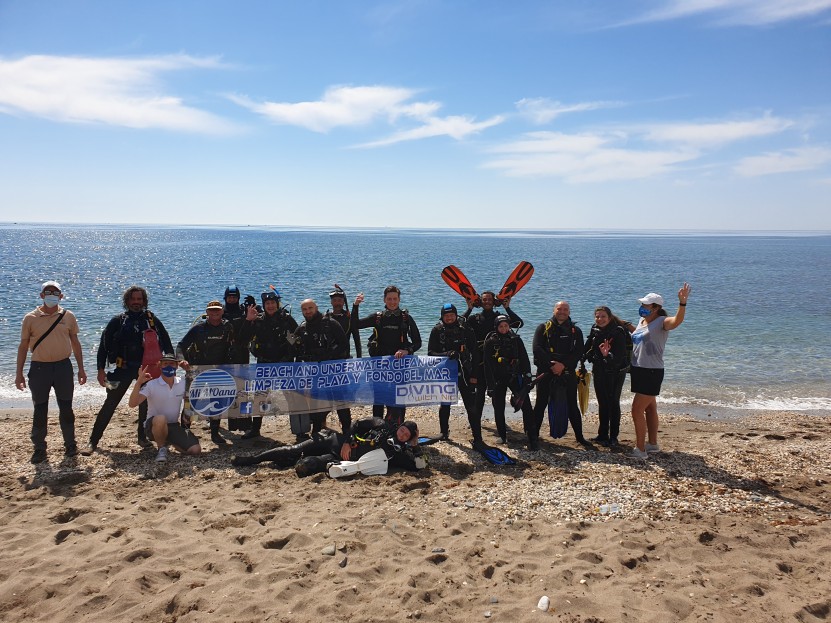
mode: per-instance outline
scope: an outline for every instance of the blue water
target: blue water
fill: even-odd
[[[527,323],[520,332],[529,348],[535,325],[548,319],[556,300],[569,300],[573,318],[588,334],[595,306],[605,304],[624,319],[637,320],[637,298],[652,290],[664,294],[671,314],[676,308],[678,287],[687,280],[693,287],[685,323],[670,335],[666,356],[667,373],[661,400],[666,409],[723,416],[748,410],[787,409],[823,414],[831,413],[831,235],[726,235],[673,233],[583,232],[281,229],[271,228],[170,228],[126,226],[6,225],[0,226],[0,407],[29,406],[29,395],[12,387],[21,318],[37,304],[40,282],[53,277],[63,284],[67,307],[78,315],[87,370],[94,382],[78,391],[77,402],[98,403],[104,394],[95,382],[95,354],[102,328],[120,309],[120,295],[133,282],[149,289],[151,309],[164,321],[175,343],[212,298],[220,298],[228,283],[256,296],[275,284],[299,319],[299,301],[312,296],[325,309],[333,282],[343,286],[352,300],[359,291],[367,293],[362,314],[382,308],[382,288],[392,283],[402,288],[402,304],[419,324],[425,344],[442,303],[452,300],[463,310],[463,300],[440,280],[441,268],[451,263],[461,267],[479,291],[499,288],[520,259],[535,264],[535,275],[514,301],[513,308]]]

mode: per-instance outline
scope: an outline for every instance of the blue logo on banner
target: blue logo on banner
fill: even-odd
[[[251,415],[253,411],[253,402],[248,401],[240,403],[240,415]]]
[[[191,407],[199,414],[205,417],[212,417],[220,415],[229,409],[236,399],[237,389],[235,378],[227,372],[217,369],[212,369],[201,373],[192,381],[189,394]]]

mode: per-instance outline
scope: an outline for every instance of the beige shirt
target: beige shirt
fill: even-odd
[[[38,346],[32,355],[31,360],[39,362],[56,362],[68,358],[72,353],[72,345],[69,336],[78,335],[79,330],[76,318],[71,311],[66,310],[65,314],[60,322]],[[26,315],[23,320],[21,336],[21,340],[25,343],[27,342],[30,350],[41,336],[52,326],[60,312],[64,310],[59,306],[58,311],[52,314],[45,314],[39,307]]]

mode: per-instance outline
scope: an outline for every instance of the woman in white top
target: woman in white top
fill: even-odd
[[[658,425],[658,415],[656,398],[659,394],[664,374],[663,352],[668,336],[668,332],[680,326],[684,319],[688,297],[691,290],[689,284],[685,283],[678,292],[679,306],[677,313],[670,317],[663,308],[664,300],[660,294],[650,293],[640,300],[641,306],[639,312],[641,319],[636,327],[629,325],[632,330],[633,351],[630,375],[631,381],[631,390],[634,394],[632,406],[632,415],[636,436],[636,446],[631,453],[633,458],[646,459],[649,452],[656,452],[660,450],[657,439]]]

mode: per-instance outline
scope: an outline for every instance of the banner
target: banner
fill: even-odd
[[[192,416],[228,418],[327,412],[352,406],[380,404],[398,406],[454,404],[458,401],[458,363],[445,357],[409,356],[398,359],[390,356],[317,362],[292,362],[268,364],[245,364],[210,366],[191,366],[187,374],[188,390],[185,412]]]

